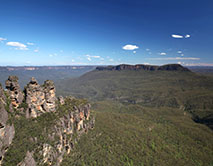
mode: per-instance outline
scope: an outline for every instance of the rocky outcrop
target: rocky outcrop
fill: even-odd
[[[4,92],[1,86],[0,84],[0,166],[3,160],[4,156],[4,155],[8,148],[10,144],[11,144],[14,137],[15,133],[14,125],[8,123],[8,113],[5,108],[6,106],[6,98],[4,94]]]
[[[146,65],[140,64],[134,65],[120,64],[122,65],[112,66],[108,66],[104,67],[102,66],[96,67],[96,70],[118,70],[116,71],[125,70],[139,70],[156,71],[160,70],[165,71],[190,71],[190,70],[178,64],[171,64],[160,66]]]
[[[43,86],[39,85],[36,79],[34,78],[32,78],[25,88],[24,93],[25,91],[25,99],[28,106],[26,113],[26,117],[28,118],[33,117],[31,118],[35,118],[39,116],[43,113],[48,112],[53,112],[56,110],[56,106],[55,101],[56,103],[55,91],[55,87],[53,82],[49,80],[45,81],[45,82]]]
[[[10,76],[6,82],[7,91],[5,93],[0,85],[0,164],[5,161],[3,159],[11,165],[5,153],[14,138],[15,132],[14,125],[8,123],[8,120],[12,121],[15,120],[17,133],[21,133],[21,137],[18,136],[14,139],[19,139],[24,137],[25,144],[20,144],[27,148],[28,148],[28,142],[33,144],[29,149],[25,149],[27,152],[25,156],[23,154],[23,159],[16,160],[14,165],[23,166],[50,165],[59,166],[63,160],[64,155],[71,153],[73,147],[78,141],[81,135],[94,127],[95,119],[90,114],[91,105],[84,100],[78,100],[73,97],[68,97],[64,98],[61,96],[57,99],[55,94],[56,92],[53,81],[46,80],[43,85],[39,85],[36,79],[32,78],[25,88],[23,92],[20,89],[18,82],[18,78],[14,76]],[[22,133],[22,128],[21,123],[26,124],[23,127],[24,132]],[[39,128],[36,133],[32,131]],[[8,93],[8,98],[3,94]],[[16,146],[15,151],[18,151]],[[14,112],[12,110],[14,106]]]
[[[44,164],[59,166],[62,161],[65,154],[69,154],[73,148],[74,144],[79,140],[81,135],[86,132],[90,129],[94,128],[94,124],[95,122],[94,118],[90,118],[90,104],[84,104],[86,105],[76,106],[74,107],[74,111],[69,112],[65,115],[62,116],[59,120],[53,127],[51,132],[48,136],[50,140],[56,140],[56,138],[58,138],[54,145],[51,145],[46,143],[40,146],[38,149],[43,149],[39,151],[39,153],[43,158],[40,162],[41,165]]]
[[[20,88],[18,81],[18,77],[16,76],[9,76],[8,81],[7,79],[5,83],[6,87],[6,88],[8,92],[9,97],[10,95],[11,104],[16,108],[22,103],[23,99],[23,94]]]

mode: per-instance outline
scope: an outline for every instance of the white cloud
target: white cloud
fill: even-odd
[[[27,45],[32,45],[30,46],[34,45],[34,43],[28,42]]]
[[[73,59],[70,61],[75,62],[75,60]]]
[[[110,62],[111,60],[111,62],[115,60],[111,59],[109,59]]]
[[[172,34],[171,36],[174,38],[189,38],[192,37],[188,34],[184,35],[186,36],[182,35]]]
[[[34,52],[39,52],[39,50],[37,49],[35,49]]]
[[[139,48],[139,47],[135,45],[131,45],[129,44],[124,46],[123,45],[122,49],[127,50],[134,50]]]
[[[171,36],[174,38],[184,38],[184,36],[180,35],[172,34]]]
[[[8,39],[0,37],[0,41],[3,41]]]
[[[170,57],[166,58],[149,58],[152,60],[200,60],[200,58],[190,57]]]
[[[166,55],[166,53],[164,52],[162,52],[158,54],[162,55]]]
[[[88,57],[86,58],[90,61],[92,61],[90,57]]]
[[[53,57],[53,55],[51,54],[49,54],[49,57]]]
[[[183,52],[181,51],[176,52],[179,54],[180,54]]]
[[[25,44],[18,42],[7,42],[6,45],[16,47],[15,49],[18,50],[28,50],[27,46]]]
[[[184,56],[184,54],[181,54],[181,56]]]
[[[148,49],[147,47],[146,51],[150,51],[149,47]]]
[[[133,51],[134,55],[136,52],[137,51]]]
[[[184,36],[186,37],[184,38],[188,38],[192,37],[188,34]]]

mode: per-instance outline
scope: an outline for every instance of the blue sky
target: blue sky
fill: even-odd
[[[8,0],[0,0],[0,65],[4,66],[9,65],[14,65],[18,66],[25,65],[103,65],[127,63],[130,64],[158,64],[179,63],[185,65],[213,65],[213,1],[211,0]]]

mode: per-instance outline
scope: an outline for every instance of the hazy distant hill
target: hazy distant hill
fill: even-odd
[[[38,82],[41,83],[48,79],[55,81],[62,79],[76,77],[81,76],[81,75],[94,69],[96,67],[94,66],[22,66],[16,67],[12,66],[8,66],[6,67],[0,67],[0,81],[4,86],[4,81],[11,75],[15,75],[19,77],[20,86],[23,88],[23,86],[27,84],[28,80],[30,80],[31,77],[33,77],[37,78]]]

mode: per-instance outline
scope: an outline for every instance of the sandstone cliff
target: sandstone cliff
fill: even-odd
[[[9,147],[10,143],[11,144],[15,134],[14,126],[13,124],[9,124],[8,121],[9,116],[8,113],[9,111],[13,111],[11,110],[9,110],[9,108],[6,97],[3,90],[1,84],[0,87],[0,166],[4,158],[4,156]],[[6,110],[6,108],[7,106],[8,110]]]
[[[65,154],[71,153],[74,146],[79,140],[81,135],[94,127],[95,120],[90,110],[91,106],[86,100],[79,100],[72,97],[63,98],[61,95],[58,99],[55,94],[56,90],[53,82],[49,80],[45,81],[43,85],[39,85],[35,78],[32,78],[25,88],[23,92],[21,90],[18,83],[18,78],[14,76],[10,76],[6,82],[6,92],[0,86],[0,160],[0,165],[34,166],[39,165],[50,165],[59,166],[61,163]],[[3,95],[7,93],[7,96]]]

